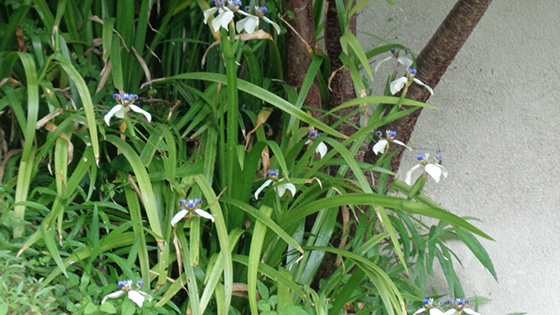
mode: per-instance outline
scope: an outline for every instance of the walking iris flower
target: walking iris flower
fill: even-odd
[[[328,151],[328,149],[326,145],[322,142],[320,142],[317,146],[315,153],[319,155],[321,159],[325,156]],[[313,127],[312,129],[309,133],[309,137],[310,139],[305,143],[308,144],[313,144],[316,140],[316,139],[322,135],[322,133],[315,131]]]
[[[276,183],[275,190],[281,198],[287,190],[291,192],[292,196],[295,196],[296,188],[293,184],[289,183],[280,183],[286,178],[278,179],[279,171],[277,170],[269,170],[267,174],[271,178],[267,180],[255,191],[254,196],[257,201],[259,196],[259,195],[264,188],[268,187],[271,183]]]
[[[100,304],[104,304],[108,299],[114,299],[122,297],[126,293],[129,299],[135,303],[141,308],[146,299],[151,302],[152,301],[152,297],[146,293],[140,290],[144,285],[144,281],[139,281],[136,283],[137,289],[132,291],[133,280],[127,280],[125,281],[119,281],[118,286],[122,289],[112,293],[105,296]]]
[[[470,304],[470,301],[465,299],[461,300],[462,299],[458,299],[456,300],[452,300],[448,301],[448,303],[452,308],[450,310],[446,311],[444,315],[451,315],[456,313],[459,312],[459,314],[465,313],[471,315],[480,315],[480,314],[466,307]]]
[[[242,5],[242,2],[239,0],[212,0],[212,2],[215,6],[203,12],[204,18],[204,23],[207,24],[210,17],[214,15],[218,11],[218,15],[212,20],[212,29],[216,32],[223,28],[227,30],[234,16],[234,12],[237,12]]]
[[[113,116],[122,119],[124,118],[126,114],[127,108],[129,108],[133,111],[141,114],[145,116],[149,123],[151,120],[151,114],[143,110],[139,107],[133,104],[138,98],[138,95],[134,94],[119,94],[117,93],[112,96],[117,102],[118,104],[113,107],[104,117],[104,120],[109,127],[110,121]]]
[[[412,149],[404,143],[398,140],[396,140],[397,133],[396,131],[386,130],[386,138],[383,138],[383,135],[381,131],[376,131],[376,136],[381,139],[373,146],[373,152],[377,155],[380,153],[384,153],[385,149],[389,148],[390,143],[395,143],[399,145],[403,146],[409,149],[409,150],[413,150]]]
[[[421,314],[426,313],[430,315],[444,315],[444,313],[439,309],[435,306],[433,304],[433,299],[431,298],[429,299],[425,299],[424,302],[424,306],[416,311],[413,315]]]
[[[171,219],[171,225],[174,226],[182,219],[189,214],[195,213],[199,216],[210,220],[214,223],[214,217],[209,213],[199,208],[203,202],[201,199],[196,199],[192,200],[192,199],[187,202],[185,199],[179,200],[179,205],[184,209],[180,211]]]
[[[418,79],[415,78],[417,71],[416,69],[410,69],[408,72],[408,76],[402,76],[391,82],[390,86],[390,90],[392,94],[393,95],[401,91],[406,84],[410,84],[413,82],[425,87],[433,96],[433,91],[431,87],[427,85]]]
[[[277,23],[274,22],[265,16],[268,11],[267,7],[262,7],[254,6],[254,14],[256,15],[251,14],[253,10],[249,5],[245,9],[246,12],[239,10],[238,12],[246,17],[237,22],[236,27],[238,33],[244,30],[249,34],[251,34],[257,29],[259,25],[260,19],[262,19],[266,22],[272,25],[278,34],[280,34],[280,28]]]
[[[413,61],[410,59],[406,57],[400,56],[400,51],[399,51],[394,48],[392,49],[391,50],[392,56],[390,56],[378,62],[374,70],[376,72],[382,64],[393,59],[396,59],[398,63],[397,66],[397,73],[400,68],[401,65],[404,66],[405,70],[407,70],[413,65]]]
[[[407,172],[405,182],[409,185],[411,185],[411,181],[412,175],[415,170],[419,168],[424,167],[424,171],[428,174],[438,183],[439,183],[442,173],[446,177],[448,176],[448,172],[441,164],[442,160],[442,156],[436,153],[434,163],[428,163],[429,153],[424,153],[426,154],[421,154],[417,156],[417,160],[421,163],[413,167]]]

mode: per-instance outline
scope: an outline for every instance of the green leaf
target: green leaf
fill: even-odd
[[[90,143],[93,148],[96,163],[99,167],[99,147],[97,130],[96,119],[90,94],[87,86],[83,78],[73,66],[65,59],[60,55],[55,55],[54,59],[58,61],[60,65],[72,80],[75,84],[82,102],[83,107],[86,117],[91,143]]]
[[[110,303],[104,303],[104,304],[100,306],[99,310],[109,314],[116,314],[117,312],[116,308]]]
[[[349,55],[348,50],[348,45],[352,51],[358,58],[363,68],[369,76],[372,81],[373,79],[373,74],[367,57],[361,45],[358,40],[350,31],[347,31],[341,36],[340,41],[344,51]]]
[[[262,88],[243,80],[239,79],[237,81],[238,89],[252,95],[276,107],[290,115],[294,116],[298,119],[311,125],[312,125],[326,133],[339,138],[346,138],[346,136],[335,130],[324,123],[312,117],[308,114],[276,95]],[[201,80],[214,82],[218,82],[224,84],[228,83],[224,75],[212,73],[184,73],[171,77],[165,79],[168,80]]]
[[[98,308],[96,305],[91,302],[89,302],[86,306],[84,310],[84,314],[91,314],[95,312],[97,312]]]
[[[497,275],[494,266],[490,257],[487,251],[477,239],[471,234],[459,228],[455,229],[457,235],[465,244],[477,258],[486,268],[492,275],[497,282],[498,280]]]
[[[136,176],[136,178],[141,194],[144,207],[147,214],[151,230],[157,237],[161,239],[163,235],[163,228],[156,202],[156,200],[151,182],[146,169],[138,155],[130,145],[114,135],[109,135],[105,138],[120,150],[127,159],[132,167]]]
[[[251,244],[249,253],[248,270],[248,278],[247,282],[248,288],[248,295],[251,311],[254,315],[258,313],[257,300],[257,289],[258,267],[261,256],[263,244],[267,230],[267,226],[260,221],[257,221],[254,228],[251,239]],[[269,217],[273,213],[273,209],[267,206],[261,206],[260,211],[264,216]]]

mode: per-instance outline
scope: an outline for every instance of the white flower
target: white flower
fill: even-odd
[[[381,139],[373,146],[373,151],[377,156],[379,153],[383,154],[386,148],[388,148],[390,143],[395,143],[399,145],[403,146],[409,149],[410,150],[412,150],[412,148],[408,146],[404,143],[398,140],[396,140],[397,133],[396,131],[386,130],[386,138],[383,138],[382,132],[377,130],[376,135],[376,136]]]
[[[470,304],[470,301],[465,299],[461,300],[462,299],[458,299],[456,300],[451,300],[447,303],[453,308],[447,311],[446,311],[444,315],[451,315],[460,312],[460,314],[465,313],[471,315],[480,315],[480,314],[466,307]]]
[[[119,281],[118,286],[122,289],[112,293],[105,296],[100,304],[104,304],[108,299],[114,299],[119,298],[126,293],[129,299],[135,303],[141,308],[145,300],[152,301],[152,297],[146,293],[140,290],[144,285],[144,281],[140,281],[136,282],[137,288],[136,290],[132,290],[132,284],[133,284],[132,280],[128,280],[124,281]]]
[[[259,196],[263,189],[267,187],[274,182],[277,183],[274,189],[281,198],[287,190],[291,192],[292,196],[295,196],[296,188],[293,184],[289,183],[281,183],[285,178],[278,180],[278,176],[279,172],[278,170],[270,170],[267,175],[271,178],[267,180],[255,191],[254,196],[257,201]]]
[[[214,223],[214,217],[209,213],[199,208],[202,204],[202,200],[200,199],[189,200],[188,203],[185,199],[179,200],[179,205],[184,209],[180,211],[171,219],[171,225],[174,226],[187,215],[193,212],[199,216],[210,220]]]
[[[391,82],[390,86],[390,90],[392,94],[393,95],[397,93],[403,89],[403,88],[408,82],[410,80],[422,86],[424,86],[433,96],[433,89],[418,79],[417,80],[414,76],[416,75],[417,71],[416,69],[411,69],[410,68],[408,77],[404,76],[398,78],[392,82]]]
[[[241,10],[237,11],[246,17],[240,20],[236,23],[236,29],[238,33],[241,33],[244,29],[246,33],[251,34],[256,30],[259,24],[259,17],[245,12]],[[247,7],[246,10],[250,9],[250,7]]]
[[[439,154],[435,154],[435,163],[428,163],[428,159],[429,155],[428,153],[424,154],[417,155],[417,160],[421,163],[411,168],[407,173],[405,181],[408,185],[411,185],[412,174],[419,168],[424,167],[424,171],[428,174],[438,183],[439,183],[441,176],[447,177],[448,173],[446,169],[441,165],[442,160],[442,156]]]
[[[104,117],[104,120],[109,127],[112,116],[116,116],[118,118],[123,119],[126,113],[126,109],[129,108],[133,111],[144,115],[149,122],[151,122],[151,114],[143,110],[139,107],[132,104],[138,99],[138,95],[134,94],[119,94],[117,93],[112,96],[117,102],[118,104],[113,107]]]
[[[410,59],[406,57],[400,56],[399,55],[400,52],[394,48],[392,49],[391,50],[392,56],[390,56],[378,62],[374,70],[374,72],[378,72],[377,71],[382,64],[390,60],[396,59],[398,63],[397,66],[397,72],[401,65],[404,66],[405,70],[407,70],[413,65],[413,61]]]
[[[320,142],[317,146],[315,153],[319,155],[321,159],[325,156],[328,151],[328,149],[326,145],[322,142]],[[309,133],[309,137],[310,139],[304,144],[312,144],[316,139],[322,135],[322,133],[318,132],[312,127],[310,132]]]
[[[433,299],[425,299],[424,302],[424,307],[421,308],[416,311],[413,315],[421,314],[427,312],[431,315],[444,315],[444,313],[440,310],[439,309],[434,307],[433,304]]]
[[[218,12],[218,16],[214,17],[212,21],[212,29],[216,32],[223,28],[227,30],[234,17],[234,12],[237,12],[239,8],[242,4],[240,0],[212,0],[212,3],[216,6],[203,11],[204,17],[204,23],[207,24],[209,18]]]
[[[266,17],[265,14],[267,14],[268,10],[266,7],[261,7],[255,6],[254,8],[255,16],[250,13],[254,10],[248,6],[245,8],[245,12],[241,10],[237,11],[238,12],[246,17],[241,20],[237,22],[236,27],[238,34],[243,30],[249,34],[251,34],[257,29],[259,25],[260,19],[262,19],[266,22],[272,25],[278,34],[280,34],[280,28],[277,23],[274,22]]]

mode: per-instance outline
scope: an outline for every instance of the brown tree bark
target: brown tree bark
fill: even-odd
[[[313,20],[313,1],[309,0],[304,1],[298,0],[283,0],[283,5],[285,12],[292,11],[295,16],[287,21],[291,27],[288,27],[288,31],[286,35],[287,55],[287,80],[290,85],[295,86],[299,92],[313,58],[312,51],[316,44],[315,37],[315,24]],[[322,104],[320,91],[317,83],[315,80],[306,98],[305,103],[308,107],[317,108],[322,108]],[[322,114],[316,111],[311,111],[312,117],[319,118]]]
[[[335,73],[330,85],[332,90],[329,106],[330,110],[348,101],[355,99],[356,95],[353,83],[349,69],[341,68],[343,64],[339,57],[342,53],[342,47],[340,43],[340,39],[343,34],[343,30],[341,29],[335,0],[327,0],[327,11],[325,31],[325,46],[329,57],[331,61],[331,70]],[[351,136],[356,130],[347,123],[343,123],[336,129],[347,136]],[[336,114],[343,117],[356,110],[358,106],[354,106],[338,111]],[[351,19],[349,25],[349,29],[355,36],[356,32],[356,14]],[[359,115],[355,115],[347,121],[357,126],[359,122]],[[330,120],[331,125],[338,120],[332,116]]]
[[[428,43],[421,52],[417,59],[417,73],[416,78],[427,84],[433,88],[437,85],[449,66],[476,26],[493,0],[459,0]],[[390,130],[397,131],[398,139],[404,143],[408,143],[422,109],[422,108],[408,116],[393,122],[385,126],[385,130]],[[418,101],[425,102],[430,96],[429,92],[424,88],[416,84],[412,84],[409,89],[406,97]],[[402,150],[392,158],[391,165],[391,171],[396,173],[399,169],[400,163],[404,150]],[[366,161],[375,162],[377,158],[373,153],[371,149],[374,144],[370,144],[369,149],[366,154]],[[388,155],[392,154],[397,148],[393,146],[389,148]],[[388,184],[390,187],[394,178],[390,178]],[[402,110],[408,109],[404,105]]]

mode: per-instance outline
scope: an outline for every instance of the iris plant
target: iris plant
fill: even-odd
[[[380,139],[373,147],[373,151],[377,156],[379,153],[383,154],[385,150],[389,148],[390,143],[395,143],[399,145],[403,146],[409,149],[409,150],[413,150],[412,149],[404,143],[398,140],[396,140],[397,135],[396,131],[387,130],[386,133],[386,138],[383,137],[383,132],[379,131],[376,132],[376,136]]]
[[[452,308],[450,310],[446,311],[444,315],[450,315],[458,313],[459,314],[465,313],[471,315],[480,315],[480,314],[471,309],[467,308],[467,307],[470,303],[470,301],[465,299],[458,299],[456,300],[452,300],[448,301],[448,303]]]
[[[242,4],[241,0],[212,0],[212,2],[215,6],[203,12],[204,18],[204,23],[207,24],[209,18],[217,12],[219,14],[213,18],[212,22],[212,29],[216,32],[223,28],[227,30],[234,17],[234,12],[238,11]]]
[[[408,76],[402,76],[394,80],[390,85],[390,90],[392,94],[393,95],[397,93],[402,90],[405,85],[409,85],[413,82],[414,82],[424,87],[433,95],[433,91],[431,87],[427,85],[418,79],[414,78],[417,73],[417,69],[409,69],[408,72]]]
[[[409,185],[411,185],[412,174],[419,168],[423,167],[425,172],[429,175],[438,183],[439,183],[441,176],[447,177],[448,173],[446,169],[441,165],[442,161],[442,157],[439,153],[435,155],[434,163],[428,163],[429,153],[424,153],[426,154],[421,154],[417,156],[418,164],[410,169],[407,173],[405,182]]]
[[[320,142],[317,146],[315,153],[319,155],[321,159],[325,156],[328,151],[328,149],[326,145],[322,142]],[[313,127],[312,129],[309,133],[309,140],[305,143],[308,144],[313,144],[316,140],[316,139],[322,135],[322,133],[320,132],[315,131]]]
[[[141,308],[145,300],[151,301],[152,297],[146,293],[140,290],[144,285],[144,281],[139,281],[136,283],[137,289],[132,291],[133,280],[127,280],[125,281],[119,281],[118,285],[121,290],[112,293],[105,296],[100,304],[104,304],[108,299],[114,299],[119,298],[126,294],[127,294],[128,298],[135,303]]]
[[[128,93],[120,94],[117,93],[112,96],[118,103],[104,116],[104,120],[109,127],[112,116],[116,116],[118,118],[123,119],[125,116],[128,108],[137,113],[143,114],[150,123],[151,119],[151,114],[143,110],[139,107],[133,104],[138,99],[138,95],[134,94],[126,94]]]
[[[236,27],[238,33],[244,30],[249,34],[251,34],[257,29],[259,25],[260,19],[262,19],[266,22],[272,25],[278,34],[280,34],[280,28],[277,23],[274,22],[265,16],[269,10],[265,7],[261,7],[255,6],[253,10],[249,5],[245,9],[246,12],[239,10],[238,12],[246,17],[237,22]],[[254,11],[254,15],[252,14]]]
[[[263,183],[254,193],[254,197],[258,200],[259,195],[264,188],[268,187],[271,183],[276,183],[274,189],[281,198],[287,190],[291,192],[292,196],[294,196],[296,192],[296,188],[293,184],[289,183],[282,183],[286,178],[278,179],[279,171],[277,170],[269,170],[267,174],[270,178]]]
[[[187,201],[183,199],[179,201],[179,205],[184,209],[180,211],[171,219],[171,225],[174,226],[181,220],[186,216],[190,214],[195,213],[199,216],[210,220],[214,223],[214,217],[209,213],[199,208],[203,202],[201,199],[196,199]]]
[[[399,51],[394,48],[390,50],[392,55],[378,62],[374,70],[376,72],[382,64],[393,59],[397,60],[397,73],[401,65],[407,70],[413,65],[413,61],[410,59],[406,57],[400,56],[400,51]]]
[[[430,315],[444,315],[444,313],[433,304],[434,300],[431,298],[429,299],[425,299],[424,302],[424,306],[416,311],[413,315],[421,314],[426,313]]]

